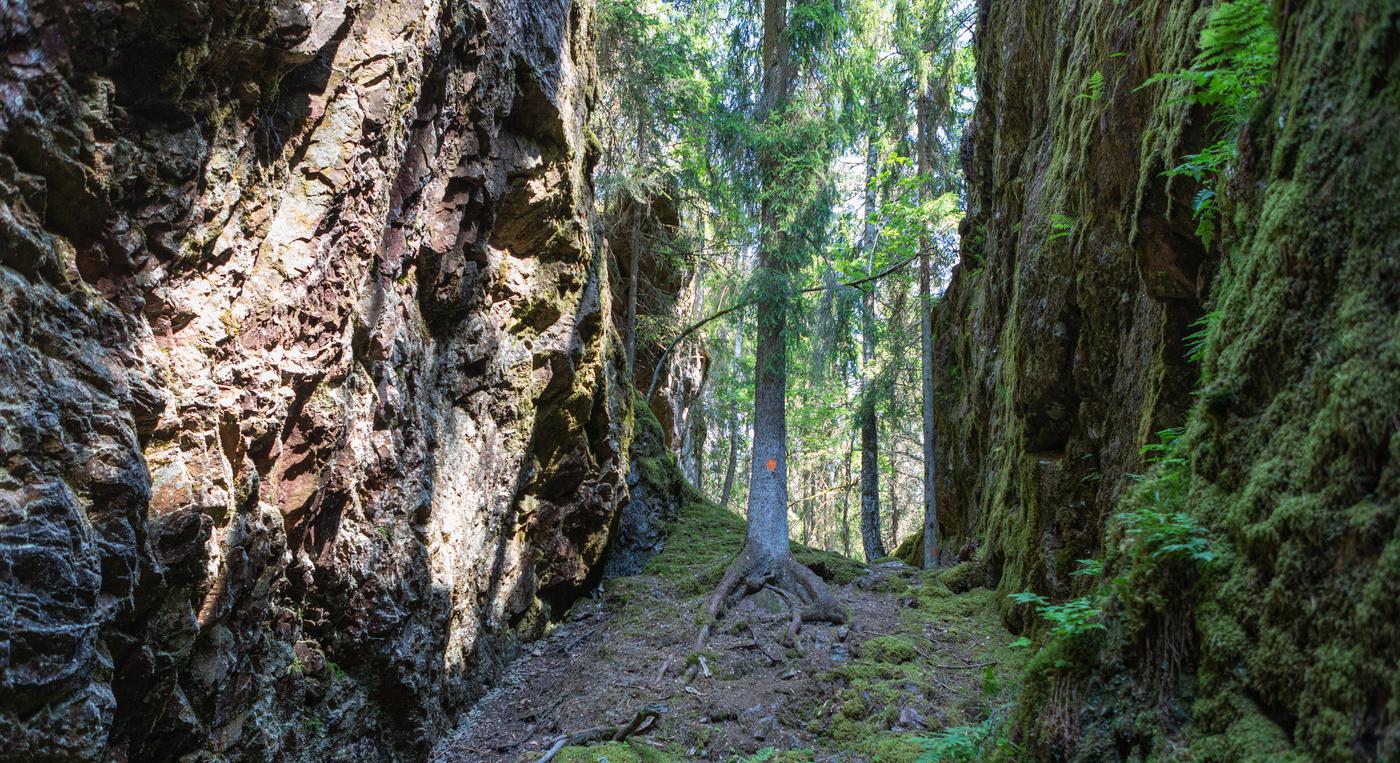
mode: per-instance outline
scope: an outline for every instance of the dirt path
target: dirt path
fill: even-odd
[[[996,711],[1002,701],[999,674],[1017,655],[1004,647],[1011,638],[996,624],[990,591],[954,595],[934,573],[922,574],[899,562],[885,562],[834,588],[854,616],[851,626],[805,625],[793,650],[780,645],[788,614],[781,599],[766,591],[745,599],[725,616],[704,653],[704,672],[687,688],[681,680],[703,598],[695,586],[657,573],[607,581],[602,595],[576,604],[567,621],[511,667],[503,684],[484,698],[434,752],[435,761],[535,761],[558,735],[627,722],[648,705],[661,711],[656,728],[627,742],[566,749],[556,761],[820,761],[917,760],[938,738],[930,733],[951,726],[970,728]]]

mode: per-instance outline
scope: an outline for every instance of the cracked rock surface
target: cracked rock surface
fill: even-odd
[[[0,748],[36,759],[167,760],[210,755],[236,760],[361,760],[418,757],[458,712],[480,696],[506,661],[593,581],[625,498],[630,405],[588,172],[595,157],[584,132],[592,89],[591,10],[562,0],[150,0],[38,1],[0,7],[0,518],[0,669]]]

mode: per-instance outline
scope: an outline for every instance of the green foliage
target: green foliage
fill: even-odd
[[[1052,624],[1051,631],[1052,636],[1058,639],[1070,639],[1092,631],[1106,629],[1102,619],[1103,613],[1093,596],[1084,596],[1059,604],[1053,604],[1045,597],[1028,591],[1009,595],[1011,599],[1017,603],[1034,605],[1038,615]]]
[[[1183,428],[1169,428],[1158,433],[1158,441],[1143,446],[1142,451],[1154,470],[1150,479],[1144,480],[1130,499],[1137,504],[1132,509],[1117,514],[1116,518],[1123,528],[1130,545],[1130,555],[1154,558],[1181,557],[1196,562],[1210,562],[1214,559],[1205,530],[1183,508],[1190,477],[1189,462],[1184,454]]]
[[[793,55],[810,65],[820,65],[826,62],[846,28],[846,15],[837,0],[795,0],[789,9],[786,33]]]
[[[1187,349],[1185,357],[1189,362],[1199,363],[1204,356],[1207,343],[1214,329],[1218,325],[1221,315],[1220,311],[1214,310],[1205,314],[1190,324],[1191,328],[1196,329],[1185,337]]]
[[[1099,577],[1103,575],[1105,567],[1102,561],[1094,559],[1082,559],[1076,561],[1081,567],[1070,574],[1078,576]]]
[[[1160,73],[1148,79],[1142,87],[1160,83],[1184,83],[1189,89],[1185,99],[1209,109],[1217,129],[1217,140],[1200,151],[1187,155],[1182,162],[1165,173],[1168,177],[1188,176],[1203,186],[1193,199],[1193,218],[1197,223],[1196,233],[1209,248],[1215,234],[1219,181],[1236,158],[1239,131],[1272,81],[1278,58],[1278,35],[1272,23],[1270,5],[1264,0],[1228,0],[1215,8],[1201,33],[1199,51],[1190,68],[1184,71]]]
[[[1075,98],[1096,101],[1102,97],[1104,90],[1104,76],[1102,71],[1096,71],[1087,78],[1081,91]]]
[[[1187,514],[1180,512],[1162,512],[1143,507],[1131,512],[1118,513],[1117,518],[1123,525],[1127,536],[1132,539],[1141,552],[1155,558],[1178,555],[1200,562],[1208,562],[1214,559],[1204,529]]]
[[[1075,230],[1077,223],[1075,219],[1067,215],[1055,213],[1050,216],[1051,233],[1047,238],[1047,243],[1058,239],[1071,237]]]
[[[1186,464],[1182,453],[1181,438],[1185,433],[1185,429],[1181,427],[1171,427],[1157,432],[1157,442],[1145,444],[1140,450],[1147,463],[1154,465],[1162,465],[1174,467]]]
[[[917,763],[970,763],[987,759],[996,753],[1011,753],[1015,751],[1015,746],[1006,735],[1007,706],[991,714],[983,721],[974,725],[956,726],[939,731],[917,740],[923,748],[923,754],[917,759]]]

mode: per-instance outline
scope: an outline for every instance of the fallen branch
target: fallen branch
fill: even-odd
[[[597,628],[593,628],[586,631],[573,639],[564,647],[563,651],[567,654],[571,652],[573,648],[586,638],[590,637],[596,632]]]
[[[996,661],[988,661],[986,662],[960,665],[952,665],[934,664],[931,668],[955,670],[962,669],[979,669],[997,665],[1000,663]]]
[[[664,679],[673,660],[673,656],[667,656],[662,663],[655,679],[656,683]]]
[[[664,708],[656,705],[650,705],[638,711],[627,724],[620,726],[601,726],[557,737],[544,754],[535,763],[548,763],[565,747],[572,745],[584,745],[607,741],[623,741],[632,736],[646,733],[654,728]]]

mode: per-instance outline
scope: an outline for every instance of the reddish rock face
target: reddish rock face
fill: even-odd
[[[479,696],[504,660],[594,577],[624,496],[629,405],[596,220],[583,130],[592,73],[588,8],[563,2],[292,1],[120,3],[15,3],[0,12],[0,356],[0,582],[5,610],[0,709],[0,748],[20,756],[160,761],[203,750],[239,759],[369,759],[420,752],[455,711]]]

